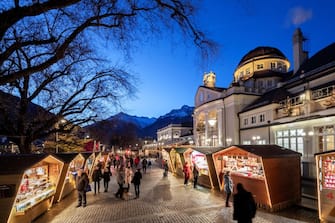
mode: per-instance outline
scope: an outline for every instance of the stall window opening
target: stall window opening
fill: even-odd
[[[291,129],[289,130],[285,130],[277,131],[276,134],[276,144],[285,148],[288,148],[292,150],[301,153],[303,156],[304,152],[304,130],[302,129]]]
[[[334,129],[334,125],[329,125],[325,126],[317,127],[316,126],[315,131],[317,135],[318,147],[319,152],[328,151],[334,149],[335,142],[334,141],[335,133]]]

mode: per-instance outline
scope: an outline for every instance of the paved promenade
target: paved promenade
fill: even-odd
[[[76,192],[72,193],[59,203],[55,205],[47,212],[34,221],[34,223],[44,223],[48,222],[53,223],[107,223],[111,222],[116,223],[190,223],[233,223],[232,217],[233,207],[224,207],[224,197],[222,193],[201,187],[195,189],[190,185],[185,187],[183,184],[183,179],[172,175],[163,178],[162,174],[163,170],[154,165],[153,168],[143,175],[140,198],[135,200],[133,184],[131,186],[130,193],[126,196],[126,200],[121,200],[113,196],[117,189],[117,185],[115,179],[115,174],[113,174],[110,184],[110,189],[107,193],[102,192],[96,195],[92,192],[87,193],[87,207],[83,207],[75,208],[77,203],[76,196]],[[284,211],[273,213],[258,210],[253,223],[287,223],[310,222],[318,222],[317,213],[318,212],[297,207],[293,207]],[[103,191],[103,184],[101,183],[101,191]]]

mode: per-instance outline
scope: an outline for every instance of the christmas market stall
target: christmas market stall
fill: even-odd
[[[76,153],[58,153],[54,155],[61,160],[64,164],[63,168],[62,168],[60,176],[59,183],[57,187],[54,199],[54,202],[58,202],[62,200],[65,196],[71,193],[76,187],[76,182],[77,170],[83,167],[85,162],[85,159],[82,154]]]
[[[184,155],[187,150],[192,150],[189,148],[174,148],[170,151],[171,163],[172,169],[174,170],[174,174],[175,174],[178,176],[183,176],[183,166],[185,163],[185,157]]]
[[[167,148],[162,148],[162,166],[161,166],[163,169],[163,164],[166,160],[168,163],[169,171],[173,173],[175,172],[175,167],[172,162],[171,158],[170,153],[172,149],[171,147],[165,147]]]
[[[272,211],[278,211],[301,201],[301,175],[300,162],[301,154],[291,150],[275,145],[237,145],[235,146],[231,146],[215,153],[213,153],[213,157],[218,181],[219,181],[220,189],[223,190],[223,175],[226,171],[230,171],[235,186],[236,188],[237,183],[242,183],[246,189],[254,195],[255,200],[259,207]],[[235,187],[233,191],[237,191]]]
[[[85,170],[88,174],[91,179],[92,173],[93,175],[94,166],[99,164],[100,163],[101,153],[99,152],[85,152],[81,153],[85,159],[85,163],[84,168]]]
[[[25,155],[22,154],[18,155],[0,155],[0,162],[3,168],[0,169],[0,222],[17,223],[29,223],[46,211],[52,206],[54,195],[59,181],[59,177],[64,164],[58,159],[52,155],[40,154],[29,154]]]
[[[184,155],[185,156],[185,160],[189,162],[193,167],[193,169],[195,164],[198,167],[199,171],[198,184],[205,187],[209,188],[213,189],[211,188],[219,189],[219,186],[216,174],[215,167],[213,162],[212,153],[222,149],[223,148],[211,147],[193,147],[192,150],[187,150]],[[192,175],[192,180],[193,178],[193,173]]]
[[[321,222],[335,222],[335,201],[334,203],[335,197],[335,150],[334,150],[324,152],[315,154],[316,163],[317,181],[317,188],[318,204],[319,218]]]

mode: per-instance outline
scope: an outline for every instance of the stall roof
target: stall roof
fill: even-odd
[[[193,147],[192,149],[201,153],[207,155],[217,152],[221,150],[224,150],[224,148],[220,147]]]
[[[314,154],[314,156],[326,154],[331,153],[335,153],[335,150],[328,150],[330,151],[325,151],[317,153]]]
[[[82,152],[81,154],[83,155],[86,160],[88,157],[92,155],[92,152]]]
[[[47,154],[20,154],[16,155],[6,154],[0,156],[0,160],[1,166],[0,171],[0,175],[12,174],[16,174],[23,173],[23,172],[37,163],[41,161],[49,155]]]
[[[69,163],[80,153],[57,153],[53,155],[58,158],[64,162],[65,163]]]
[[[162,148],[169,153],[172,149],[173,148]]]
[[[189,149],[187,148],[175,148],[176,152],[179,153],[183,153],[187,150]]]
[[[292,150],[276,145],[236,145],[226,148],[226,150],[230,150],[231,148],[236,147],[256,155],[262,157],[270,157],[297,156],[301,156],[301,153],[296,152]]]

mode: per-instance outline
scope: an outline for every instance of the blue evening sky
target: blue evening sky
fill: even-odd
[[[233,79],[233,73],[237,65],[243,56],[251,50],[259,46],[269,46],[279,48],[289,60],[293,70],[292,49],[292,37],[295,29],[299,27],[308,39],[307,48],[310,56],[335,41],[335,19],[334,14],[335,0],[306,0],[302,1],[294,0],[212,0],[204,0],[199,7],[197,20],[207,35],[219,44],[219,51],[216,56],[205,62],[202,61],[200,55],[190,43],[184,43],[174,36],[172,39],[167,32],[165,38],[158,39],[139,47],[128,67],[139,77],[137,98],[123,101],[124,112],[133,115],[151,117],[158,117],[167,113],[172,109],[179,108],[183,105],[194,106],[194,97],[197,89],[202,83],[202,77],[205,72],[212,71],[216,73],[216,87],[228,87]]]

